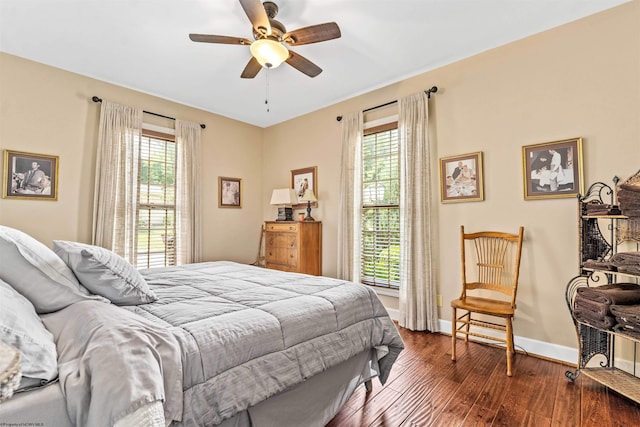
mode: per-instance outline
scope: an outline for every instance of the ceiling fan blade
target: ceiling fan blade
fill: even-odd
[[[322,72],[322,69],[312,62],[300,55],[290,50],[289,53],[290,53],[289,57],[286,61],[287,63],[301,72],[311,77],[315,77]]]
[[[239,0],[240,3],[256,32],[271,36],[271,27],[270,22],[264,7],[260,0]]]
[[[254,58],[256,57],[252,57],[246,66],[241,75],[241,78],[254,78],[262,68],[262,67],[259,62]]]
[[[224,36],[215,35],[197,34],[189,34],[189,38],[193,41],[198,42],[226,44],[250,45],[251,41],[245,38],[238,37]]]
[[[339,38],[342,36],[338,25],[334,22],[330,22],[306,27],[291,31],[284,34],[281,38],[288,44],[295,46],[319,42]]]

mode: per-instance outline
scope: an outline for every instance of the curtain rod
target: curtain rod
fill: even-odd
[[[151,112],[144,110],[143,109],[143,113],[144,113],[172,120],[177,120],[173,117],[171,117],[157,113]],[[102,99],[96,96],[94,96],[91,98],[93,102],[100,103],[102,102]],[[206,128],[206,124],[200,124],[200,128],[204,129]]]
[[[363,113],[370,111],[387,106],[394,104],[398,102],[397,100],[394,100],[383,104],[368,108],[364,110],[363,109]],[[432,93],[436,93],[439,89],[435,86],[431,87],[431,88],[424,91],[428,98],[430,99]],[[342,120],[343,116],[341,115],[336,117],[336,119],[339,123]]]

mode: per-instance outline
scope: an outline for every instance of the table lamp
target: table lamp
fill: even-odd
[[[315,195],[312,189],[306,189],[302,197],[300,197],[301,202],[302,201],[307,201],[307,215],[304,219],[304,221],[315,221],[315,220],[311,215],[311,202],[315,202],[318,200]]]
[[[292,189],[285,188],[283,189],[274,189],[272,193],[270,204],[278,206],[278,212],[277,221],[293,221],[293,211],[291,206],[297,202],[297,197],[295,191]]]

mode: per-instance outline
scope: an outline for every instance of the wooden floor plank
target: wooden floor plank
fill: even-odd
[[[361,386],[328,426],[333,427],[368,427],[483,426],[500,427],[527,426],[580,427],[640,426],[640,405],[581,374],[573,384],[564,375],[565,371],[574,369],[566,365],[518,353],[515,357],[513,377],[506,377],[506,357],[504,349],[474,342],[457,341],[457,362],[451,362],[451,337],[443,334],[414,332],[399,328],[406,346],[384,387],[374,379],[372,392],[368,393]]]

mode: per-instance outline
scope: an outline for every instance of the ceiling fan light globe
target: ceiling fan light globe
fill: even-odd
[[[283,45],[275,40],[267,39],[260,39],[253,42],[250,47],[250,50],[252,54],[263,67],[274,68],[278,67],[283,62],[289,58],[289,50]]]

